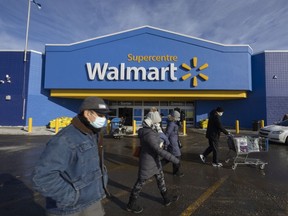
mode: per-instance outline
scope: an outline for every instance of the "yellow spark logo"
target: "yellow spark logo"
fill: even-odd
[[[193,87],[197,87],[198,85],[197,77],[205,81],[207,81],[209,77],[206,75],[202,73],[199,73],[193,77],[192,78],[191,83]],[[185,63],[182,63],[181,66],[184,70],[189,71],[193,70],[192,69],[197,67],[197,57],[193,57],[191,60],[191,67]],[[201,71],[207,68],[208,68],[208,63],[206,63],[202,65],[195,71]],[[192,74],[190,73],[188,73],[184,75],[180,78],[184,81],[188,79],[188,78],[192,76]]]

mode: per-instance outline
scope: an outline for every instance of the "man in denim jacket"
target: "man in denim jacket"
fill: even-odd
[[[48,216],[64,215],[69,216],[96,216],[100,216],[105,214],[101,201],[106,195],[106,187],[108,180],[106,169],[103,163],[103,155],[102,146],[99,142],[100,132],[101,128],[106,125],[106,119],[105,114],[110,112],[106,104],[101,98],[95,97],[88,97],[81,104],[79,113],[72,121],[70,125],[63,129],[48,142],[44,151],[35,167],[33,175],[33,186],[35,190],[39,191],[42,195],[46,197],[46,207]]]

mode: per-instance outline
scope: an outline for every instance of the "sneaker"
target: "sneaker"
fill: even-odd
[[[180,196],[178,195],[174,195],[173,197],[169,199],[169,202],[165,202],[164,200],[164,205],[167,207],[168,206],[172,203],[178,201]]]
[[[212,166],[215,167],[222,167],[224,165],[221,163],[212,163]]]
[[[164,198],[164,204],[166,207],[170,206],[171,203],[178,201],[178,200],[180,196],[179,195],[175,195],[169,198],[167,197]]]
[[[137,214],[142,212],[143,210],[143,208],[137,205],[134,205],[132,206],[128,204],[126,208],[126,209],[128,212],[132,212]]]
[[[206,161],[206,159],[204,155],[202,154],[199,155],[202,162],[205,163]]]
[[[184,175],[184,173],[180,172],[176,172],[178,173],[174,173],[173,175],[179,177],[183,177]]]

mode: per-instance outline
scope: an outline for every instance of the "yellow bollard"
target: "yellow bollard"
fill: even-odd
[[[261,120],[261,126],[259,127],[263,128],[264,126],[264,120]]]
[[[186,130],[186,120],[183,120],[183,135],[186,136],[187,135]]]
[[[106,131],[107,129],[107,134],[110,134],[111,128],[111,122],[108,118],[107,123],[107,124]]]
[[[28,133],[31,133],[32,131],[32,118],[29,118],[28,121]]]
[[[57,134],[59,130],[59,118],[57,118],[55,122],[55,134]]]
[[[239,134],[239,120],[236,120],[235,125],[235,130],[236,134]]]
[[[137,127],[136,124],[136,120],[133,120],[133,135],[136,135],[136,131]]]

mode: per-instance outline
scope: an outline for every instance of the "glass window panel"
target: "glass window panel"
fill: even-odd
[[[140,109],[134,109],[134,116],[142,116],[142,108]]]
[[[150,111],[150,109],[144,109],[144,116],[146,116]]]
[[[134,117],[134,120],[136,120],[136,122],[141,122],[142,121],[142,117]]]
[[[165,116],[167,116],[169,113],[169,109],[160,109],[160,115],[161,113]]]

